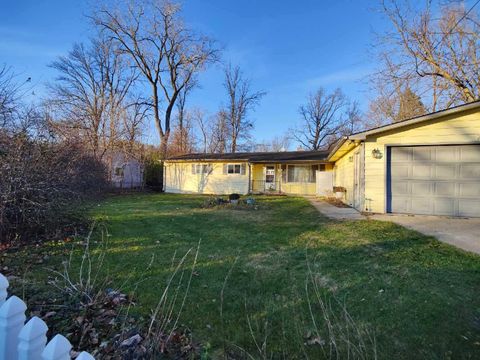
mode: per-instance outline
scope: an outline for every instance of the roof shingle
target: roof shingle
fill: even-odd
[[[207,161],[238,160],[247,161],[252,163],[259,162],[292,162],[308,161],[306,162],[315,161],[326,161],[329,151],[291,151],[289,152],[251,152],[229,153],[218,154],[208,153],[207,154],[201,153],[195,153],[171,157],[166,161]]]

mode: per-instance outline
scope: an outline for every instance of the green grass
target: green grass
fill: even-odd
[[[289,197],[258,197],[259,210],[204,209],[200,206],[205,198],[201,196],[164,194],[145,194],[113,197],[93,208],[92,216],[108,223],[108,250],[102,272],[126,291],[135,291],[137,303],[135,312],[146,317],[156,305],[172,270],[172,264],[201,241],[198,261],[180,323],[190,329],[197,341],[211,344],[213,357],[220,355],[225,343],[229,349],[243,348],[255,358],[262,357],[253,340],[261,343],[267,337],[265,352],[275,358],[316,358],[324,353],[318,345],[305,345],[306,334],[315,330],[311,315],[322,329],[324,321],[320,305],[313,295],[311,278],[320,288],[321,296],[340,319],[343,304],[358,326],[367,329],[374,338],[378,357],[382,359],[409,359],[480,358],[480,257],[456,249],[431,238],[391,223],[374,221],[337,222],[324,219],[305,199]],[[221,294],[224,286],[223,317],[220,316]],[[185,262],[191,266],[193,254]],[[307,292],[313,310],[309,310]],[[328,336],[321,330],[322,339]]]

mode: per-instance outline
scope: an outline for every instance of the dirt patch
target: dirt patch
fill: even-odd
[[[326,197],[321,199],[334,206],[341,208],[350,208],[352,207],[342,202],[341,200],[334,197]]]

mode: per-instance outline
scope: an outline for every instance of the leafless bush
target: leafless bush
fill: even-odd
[[[0,243],[7,243],[12,241],[21,242],[30,242],[38,240],[46,236],[58,235],[58,232],[70,226],[77,213],[75,209],[83,199],[100,191],[106,186],[106,179],[104,166],[75,143],[59,142],[48,141],[39,137],[33,137],[24,131],[14,132],[9,132],[0,130]]]

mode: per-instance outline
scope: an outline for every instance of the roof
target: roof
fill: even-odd
[[[390,124],[380,126],[346,136],[339,140],[327,157],[329,161],[335,161],[343,156],[344,154],[349,152],[355,145],[357,142],[365,140],[369,136],[388,131],[398,129],[423,122],[434,120],[445,116],[452,115],[462,112],[480,109],[480,100],[472,102],[427,114],[407,119]]]
[[[215,154],[217,153],[195,153],[171,157],[166,161],[223,161],[227,160],[240,161],[247,161],[253,163],[265,163],[274,162],[278,163],[285,162],[303,162],[322,161],[326,162],[329,151],[290,151],[288,152],[251,152],[229,153]]]
[[[480,101],[476,101],[461,105],[423,115],[407,119],[390,124],[380,126],[350,135],[347,139],[356,140],[365,140],[366,136],[404,127],[422,122],[433,120],[449,115],[457,114],[457,113],[480,108]]]

